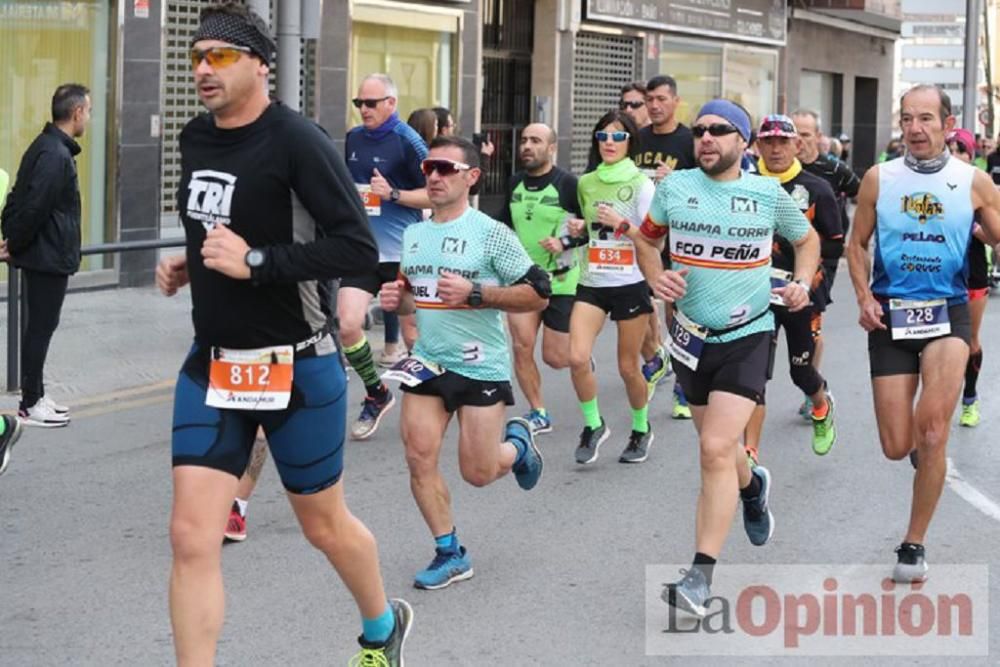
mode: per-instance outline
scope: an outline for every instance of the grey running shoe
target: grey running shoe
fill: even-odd
[[[21,421],[17,418],[9,415],[0,416],[4,422],[5,428],[3,435],[0,438],[0,474],[4,473],[9,464],[11,453],[13,447],[21,436],[23,428]]]
[[[705,618],[706,612],[705,604],[710,594],[710,587],[703,572],[694,566],[687,570],[679,570],[684,576],[678,583],[666,584],[660,598],[670,606],[701,618]]]
[[[898,583],[907,583],[922,582],[926,580],[929,568],[925,558],[925,549],[923,545],[912,544],[903,542],[895,551],[897,555],[897,563],[893,571],[893,580]]]
[[[589,427],[585,427],[581,433],[579,444],[575,452],[575,458],[577,463],[582,464],[587,464],[592,463],[597,460],[599,447],[607,440],[610,435],[610,431],[602,417],[601,425],[596,429]]]
[[[619,463],[643,463],[648,457],[649,448],[654,439],[654,435],[651,430],[646,433],[640,433],[634,430],[630,434],[629,442],[620,456]]]
[[[411,628],[414,616],[412,608],[404,599],[390,599],[389,603],[393,613],[395,622],[394,629],[384,644],[375,644],[367,642],[362,635],[358,640],[362,650],[349,661],[349,667],[404,667],[403,647]]]
[[[767,468],[757,465],[751,470],[751,474],[759,477],[761,482],[761,492],[752,500],[743,500],[743,513],[745,530],[751,543],[756,546],[762,546],[767,543],[773,534],[774,528],[774,520],[768,505],[768,501],[771,482],[771,477]]]

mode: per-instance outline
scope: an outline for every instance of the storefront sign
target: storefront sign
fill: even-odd
[[[639,26],[657,29],[771,44],[783,45],[786,40],[786,5],[784,0],[585,0],[586,19]]]

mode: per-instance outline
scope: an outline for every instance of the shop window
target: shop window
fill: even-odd
[[[724,97],[740,103],[751,115],[754,123],[758,123],[764,116],[776,112],[776,82],[777,56],[776,52],[745,49],[738,47],[727,47],[725,57]]]
[[[9,173],[12,185],[23,153],[51,117],[51,97],[57,87],[64,83],[79,83],[89,87],[92,104],[92,119],[85,135],[78,140],[82,148],[77,164],[82,206],[82,245],[103,243],[113,226],[106,213],[107,191],[107,135],[111,114],[108,108],[109,3],[97,0],[89,2],[0,2],[0,152],[0,167]],[[103,268],[103,258],[97,257],[84,259],[82,270]],[[6,278],[6,265],[2,265],[0,276]]]
[[[354,6],[351,34],[351,68],[348,99],[353,97],[365,75],[375,72],[387,73],[399,88],[398,111],[403,120],[415,109],[438,106],[454,108],[457,98],[457,37],[461,18],[459,13],[398,3],[359,3]],[[359,115],[349,106],[348,118],[359,123]]]
[[[840,106],[839,101],[842,97],[842,75],[826,72],[805,70],[801,70],[799,90],[799,107],[817,112],[821,120],[821,130],[830,135],[841,126]]]
[[[659,72],[674,77],[678,85],[678,93],[681,98],[681,102],[676,112],[677,118],[683,123],[690,125],[699,108],[706,102],[721,95],[722,91],[723,53],[721,46],[694,43],[664,36],[661,41]]]

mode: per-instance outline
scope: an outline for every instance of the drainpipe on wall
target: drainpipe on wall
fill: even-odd
[[[286,106],[297,111],[300,110],[300,79],[302,68],[301,46],[302,42],[302,6],[299,0],[286,1],[277,3],[277,38],[278,58],[277,89],[278,97]]]

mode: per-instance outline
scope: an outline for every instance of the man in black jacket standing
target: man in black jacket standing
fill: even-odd
[[[2,214],[2,230],[5,240],[0,250],[0,256],[22,270],[26,285],[27,319],[21,355],[22,375],[22,395],[18,416],[28,425],[47,427],[65,426],[69,423],[68,408],[57,404],[44,394],[43,369],[51,337],[57,327],[69,277],[79,269],[81,241],[81,204],[75,159],[82,149],[75,140],[83,135],[90,120],[91,102],[88,89],[84,85],[70,83],[59,86],[52,97],[52,119],[23,155],[12,191]]]

